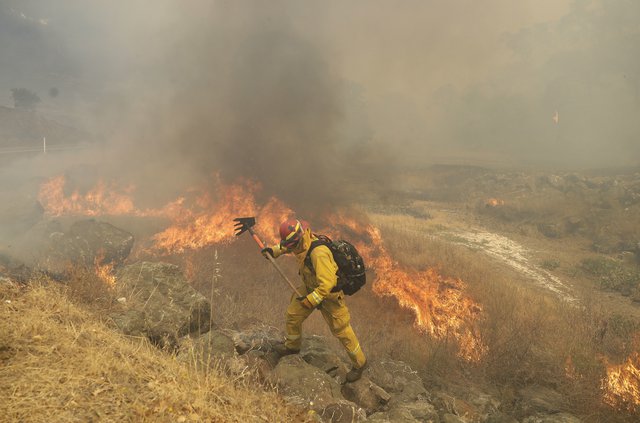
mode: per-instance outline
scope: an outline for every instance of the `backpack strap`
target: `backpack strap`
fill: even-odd
[[[327,246],[332,254],[333,254],[330,247],[332,241],[327,237],[323,235],[317,235],[317,239],[311,242],[311,243],[304,260],[304,264],[315,274],[315,270],[311,261],[311,252],[317,247],[321,245]]]

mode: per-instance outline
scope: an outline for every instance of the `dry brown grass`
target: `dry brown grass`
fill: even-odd
[[[233,380],[216,369],[206,372],[200,372],[151,346],[147,340],[124,336],[108,326],[95,314],[71,302],[61,286],[41,280],[23,288],[4,282],[0,283],[0,411],[3,421],[28,422],[70,422],[75,421],[152,422],[211,421],[216,422],[303,421],[305,415],[299,410],[286,406],[275,392],[262,389],[242,380]]]
[[[601,384],[605,369],[603,354],[624,360],[631,346],[623,341],[633,332],[633,325],[616,324],[620,329],[602,334],[602,321],[608,321],[610,329],[614,318],[604,311],[601,306],[584,295],[581,307],[570,306],[532,286],[521,275],[495,262],[482,253],[433,237],[443,230],[431,221],[400,215],[376,215],[373,222],[381,229],[386,247],[403,266],[419,270],[434,266],[445,276],[459,278],[465,282],[470,296],[483,307],[482,320],[476,323],[489,353],[477,364],[466,363],[457,357],[457,342],[453,339],[434,339],[416,330],[412,313],[399,307],[393,298],[378,298],[371,291],[372,280],[356,295],[347,299],[352,317],[352,324],[367,355],[374,360],[390,358],[403,360],[420,372],[428,387],[440,385],[462,385],[470,378],[481,384],[499,388],[507,412],[518,413],[517,409],[507,408],[516,390],[527,385],[538,384],[555,389],[566,398],[566,409],[590,422],[607,421],[633,421],[633,417],[619,413],[602,403]],[[214,318],[224,326],[243,328],[257,322],[284,329],[284,313],[290,297],[289,290],[269,263],[261,257],[255,246],[249,241],[218,249],[221,271],[216,279],[213,298]],[[212,250],[197,252],[192,260],[199,265],[193,282],[204,295],[212,291],[213,257]],[[304,325],[305,333],[327,336],[330,345],[338,352],[342,351],[338,342],[332,338],[319,313],[314,313]],[[289,276],[297,281],[294,259],[282,257],[279,261]]]
[[[619,413],[602,403],[601,383],[605,375],[604,355],[622,360],[629,354],[632,347],[629,340],[638,326],[607,311],[585,292],[579,306],[570,305],[533,287],[520,275],[493,262],[480,252],[439,240],[430,235],[435,229],[432,223],[404,216],[375,216],[375,223],[380,226],[387,247],[401,263],[417,268],[435,265],[446,276],[461,278],[467,285],[469,295],[483,307],[483,319],[478,324],[483,340],[488,347],[488,353],[481,362],[473,366],[465,365],[472,373],[501,388],[506,393],[527,385],[536,384],[550,387],[559,391],[567,399],[566,409],[584,417],[586,421],[632,421],[636,417]],[[459,366],[465,364],[442,360],[430,366]],[[506,394],[502,401],[508,401],[510,397]]]

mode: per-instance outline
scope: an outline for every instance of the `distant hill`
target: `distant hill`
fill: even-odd
[[[83,141],[88,141],[89,135],[82,131],[46,118],[33,111],[11,108],[0,106],[0,149],[5,148],[32,147],[41,146],[43,137],[46,137],[47,146],[67,146],[76,144]]]

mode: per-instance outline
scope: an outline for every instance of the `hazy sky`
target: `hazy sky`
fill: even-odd
[[[93,130],[115,147],[110,161],[121,173],[164,179],[167,189],[189,183],[217,169],[229,177],[244,176],[263,180],[268,191],[300,199],[310,190],[325,199],[348,173],[362,171],[356,164],[388,162],[398,167],[442,161],[491,162],[584,167],[638,164],[640,159],[640,2],[633,0],[510,0],[212,1],[18,1],[0,0],[0,89],[6,94],[14,85],[41,90],[54,85],[61,87],[58,103],[90,120]],[[50,108],[51,99],[44,99],[43,109]],[[559,122],[551,120],[557,110]]]

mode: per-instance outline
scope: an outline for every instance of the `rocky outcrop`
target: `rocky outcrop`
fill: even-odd
[[[566,413],[557,413],[557,414],[533,416],[526,417],[521,423],[580,423],[583,421],[578,418],[570,414]]]
[[[497,399],[473,386],[466,386],[448,390],[442,387],[437,390],[427,390],[421,377],[405,363],[397,360],[373,360],[359,381],[345,384],[345,375],[350,366],[345,354],[336,353],[329,345],[331,341],[319,336],[304,337],[301,353],[280,358],[272,351],[274,345],[282,341],[282,333],[273,327],[258,326],[242,331],[238,331],[232,334],[236,350],[247,367],[256,370],[260,380],[276,386],[290,403],[309,408],[322,422],[356,422],[363,421],[397,423],[395,422],[471,423],[575,423],[580,421],[576,416],[561,412],[563,405],[560,394],[552,389],[536,386],[522,389],[517,395],[520,406],[505,412]],[[516,413],[518,419],[509,414]]]
[[[178,344],[178,339],[184,336],[208,332],[211,327],[210,305],[204,296],[195,291],[187,282],[177,266],[160,262],[140,262],[122,268],[117,275],[115,288],[117,296],[120,300],[110,315],[120,330],[129,335],[146,337],[159,346],[175,348]]]
[[[299,355],[290,355],[281,358],[271,374],[270,379],[291,402],[314,409],[323,409],[331,404],[344,399],[341,393],[340,386],[338,382],[325,372],[318,368],[309,364]]]
[[[63,275],[67,272],[70,265],[89,267],[109,264],[115,267],[121,266],[133,247],[134,239],[133,235],[108,223],[90,219],[74,222],[67,232],[54,232],[49,235],[50,246],[44,258],[40,260],[39,267],[48,274],[59,276]]]

